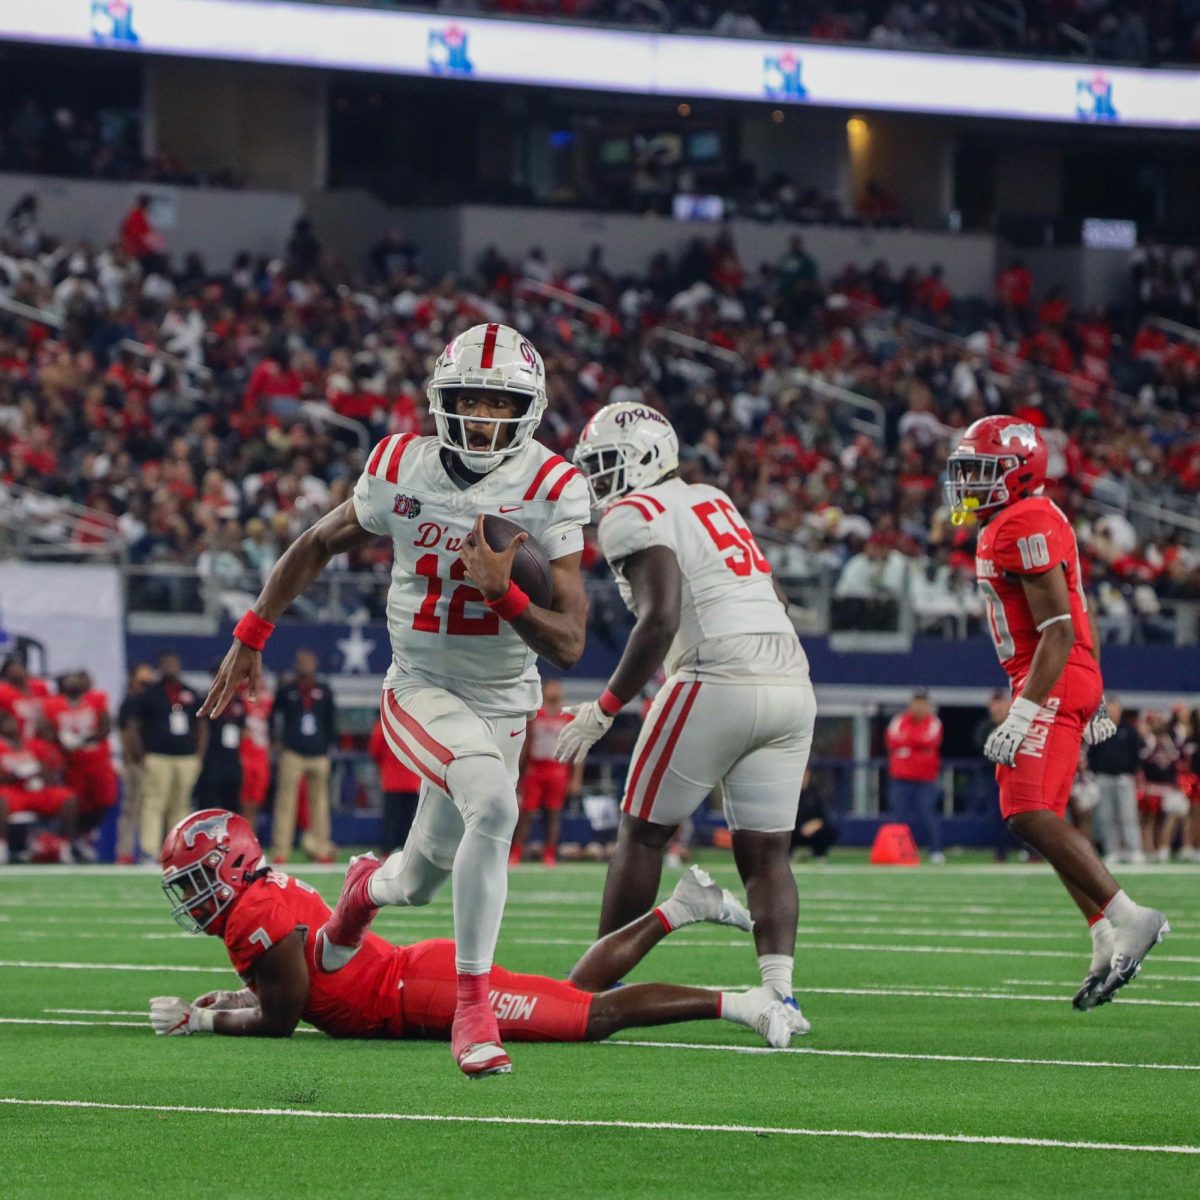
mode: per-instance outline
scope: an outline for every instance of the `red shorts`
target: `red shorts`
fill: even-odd
[[[0,787],[0,799],[4,804],[10,817],[15,814],[33,814],[46,818],[58,816],[64,806],[73,796],[71,789],[59,786],[43,788],[31,791],[18,787]]]
[[[115,805],[118,798],[118,779],[110,761],[85,761],[69,764],[66,771],[66,785],[78,796],[81,813],[93,813],[105,810]]]
[[[565,764],[528,768],[522,780],[522,811],[533,812],[543,809],[547,811],[562,811],[565,802],[570,780],[570,768]]]
[[[1075,773],[1079,762],[1083,730],[1098,706],[1103,693],[1103,682],[1098,668],[1078,663],[1068,663],[1046,704],[1018,751],[1014,767],[997,765],[996,776],[1000,791],[1000,810],[1004,818],[1026,811],[1050,810],[1061,818],[1065,814]]]
[[[503,1041],[575,1042],[584,1040],[593,996],[566,981],[535,975],[515,973],[494,965],[491,974],[491,997]],[[457,997],[457,977],[454,942],[447,938],[422,941],[406,947],[400,996],[403,1013],[404,1037],[448,1037],[452,1026]]]
[[[243,744],[240,757],[242,772],[241,803],[256,808],[261,806],[265,801],[268,791],[270,775],[270,760],[266,750],[256,747],[251,751]]]

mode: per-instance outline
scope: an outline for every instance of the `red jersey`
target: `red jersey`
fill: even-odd
[[[60,770],[63,764],[61,754],[53,744],[37,738],[27,738],[18,743],[12,743],[0,740],[0,780],[7,780],[10,786],[30,791],[37,791],[46,786],[46,776]]]
[[[1068,662],[1096,667],[1075,533],[1061,510],[1047,498],[1035,496],[1019,500],[990,520],[979,536],[976,554],[976,576],[987,610],[987,620],[1001,664],[1017,690],[1027,674],[1040,638],[1022,586],[1020,577],[1038,575],[1059,567],[1065,572],[1070,598],[1070,611],[1075,638]]]
[[[225,926],[224,940],[231,962],[248,986],[254,991],[254,964],[264,952],[299,928],[304,937],[304,950],[309,978],[309,991],[302,1018],[333,1037],[400,1037],[402,1026],[400,990],[406,951],[369,932],[360,950],[348,964],[333,974],[322,971],[316,957],[316,935],[331,916],[331,910],[311,886],[275,870],[254,883],[234,903]]]
[[[14,714],[21,724],[23,738],[37,737],[44,710],[45,702],[51,695],[48,685],[40,678],[28,677],[24,690],[6,682],[0,682],[0,708]]]
[[[109,763],[112,758],[107,738],[98,739],[101,722],[108,712],[108,698],[101,690],[93,689],[74,702],[63,695],[50,696],[45,702],[44,711],[65,754],[68,764],[78,767]]]
[[[270,742],[270,730],[269,726],[273,705],[273,698],[260,689],[256,700],[252,703],[244,696],[245,710],[245,724],[242,745],[243,751],[251,745],[264,752],[269,750]]]
[[[540,709],[528,726],[527,763],[530,768],[561,767],[565,772],[570,764],[559,763],[554,756],[554,751],[560,731],[574,718],[565,713],[548,714],[544,709]]]
[[[943,725],[934,713],[919,721],[907,712],[901,712],[893,718],[886,731],[886,742],[889,753],[889,775],[895,780],[934,782],[938,778],[941,762],[940,749],[943,738]]]

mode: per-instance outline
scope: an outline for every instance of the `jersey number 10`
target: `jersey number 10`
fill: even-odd
[[[770,565],[759,548],[750,530],[742,524],[738,512],[728,500],[705,501],[694,506],[692,510],[702,523],[718,550],[722,552],[732,549],[734,553],[724,558],[725,565],[738,577],[747,577],[754,571],[770,575]],[[727,523],[728,529],[721,528],[721,523]]]

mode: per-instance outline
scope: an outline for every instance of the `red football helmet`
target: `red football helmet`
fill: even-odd
[[[162,887],[172,904],[172,917],[189,932],[222,933],[227,910],[240,893],[253,882],[264,861],[262,848],[249,823],[239,815],[220,809],[205,809],[184,817],[166,836],[160,858],[163,871]]]
[[[949,456],[945,492],[954,525],[966,524],[979,515],[995,511],[1019,499],[1041,493],[1046,481],[1048,456],[1045,444],[1033,425],[1009,414],[978,419],[967,429],[955,450]]]

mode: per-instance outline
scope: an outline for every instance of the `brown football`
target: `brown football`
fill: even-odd
[[[543,608],[550,608],[553,590],[550,562],[544,550],[531,536],[518,550],[513,560],[511,576],[518,586],[527,594],[534,605]],[[497,552],[503,551],[517,535],[527,532],[519,525],[502,517],[485,513],[483,529],[489,548]]]

